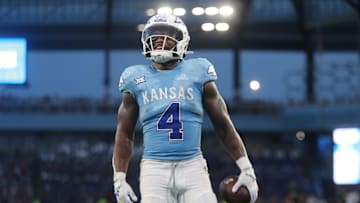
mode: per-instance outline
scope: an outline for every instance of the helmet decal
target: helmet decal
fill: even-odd
[[[167,22],[167,20],[165,16],[160,16],[153,21],[155,22]]]

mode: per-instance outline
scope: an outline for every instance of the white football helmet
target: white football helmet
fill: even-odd
[[[189,45],[190,37],[186,26],[182,20],[178,17],[174,15],[166,14],[157,14],[149,19],[145,25],[142,35],[141,39],[143,46],[143,53],[147,59],[153,60],[158,63],[165,63],[171,60],[175,60],[177,59],[182,60],[188,52],[187,50]],[[166,39],[171,39],[177,43],[173,47],[166,47]],[[163,38],[162,45],[154,47],[155,43],[154,43],[159,37]]]

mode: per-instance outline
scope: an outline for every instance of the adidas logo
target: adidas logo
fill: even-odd
[[[189,80],[189,78],[185,75],[187,74],[181,74],[180,76],[175,79],[178,80]]]

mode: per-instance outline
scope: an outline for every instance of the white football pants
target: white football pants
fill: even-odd
[[[142,159],[140,167],[140,181],[141,203],[217,203],[217,199],[215,194],[212,189],[211,185],[206,160],[201,156],[199,156],[188,160],[176,161],[150,160],[151,159]]]

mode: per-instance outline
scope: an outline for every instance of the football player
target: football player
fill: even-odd
[[[252,203],[257,199],[258,189],[255,174],[244,145],[232,122],[223,99],[219,92],[215,83],[217,76],[214,66],[205,58],[184,59],[188,51],[190,37],[186,26],[179,17],[172,15],[159,14],[150,18],[145,25],[141,38],[144,56],[152,61],[151,65],[134,65],[126,68],[120,77],[119,88],[122,93],[122,99],[118,112],[118,121],[115,139],[113,158],[114,180],[114,190],[118,203],[136,202],[138,200],[131,187],[126,180],[126,175],[133,145],[135,126],[138,118],[142,126],[144,150],[140,168],[140,190],[142,203],[192,203],[197,202],[216,203],[217,199],[211,186],[206,161],[203,157],[200,145],[201,141],[201,132],[204,112],[207,112],[215,129],[216,133],[239,168],[240,174],[237,182],[233,188],[234,193],[242,185],[246,186],[250,192]]]

